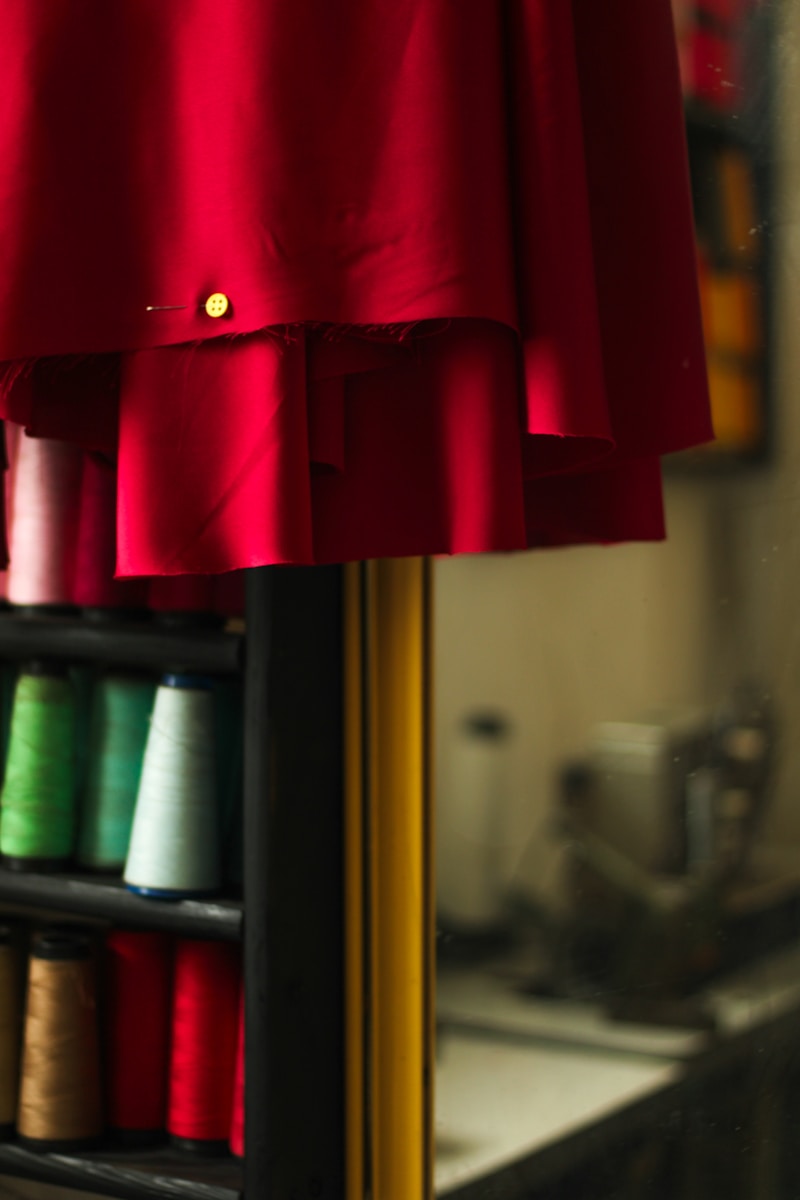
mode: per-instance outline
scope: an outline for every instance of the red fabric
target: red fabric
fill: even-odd
[[[319,562],[392,554],[510,549],[534,544],[662,536],[656,457],[710,437],[678,77],[669,0],[507,0],[394,0],[390,3],[257,0],[55,0],[4,0],[0,157],[11,185],[0,191],[0,344],[2,412],[40,433],[119,453],[118,564],[122,574],[216,572],[268,562]],[[215,290],[231,297],[231,314],[217,322],[202,305]]]

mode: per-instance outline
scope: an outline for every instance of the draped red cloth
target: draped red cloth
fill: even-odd
[[[0,414],[42,436],[68,439],[118,459],[118,569],[121,574],[211,573],[272,562],[326,562],[386,555],[466,552],[663,536],[659,457],[711,438],[676,53],[667,0],[149,0],[4,0],[0,20]],[[215,291],[229,297],[229,313],[215,320],[204,308]]]

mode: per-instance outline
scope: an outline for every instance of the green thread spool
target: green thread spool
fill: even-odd
[[[132,674],[114,673],[101,678],[95,686],[90,723],[88,769],[81,810],[77,857],[81,865],[99,870],[121,870],[126,860],[141,771],[155,694],[155,683]]]
[[[5,664],[0,670],[0,754],[2,755],[3,771],[6,757],[10,731],[10,727],[14,696],[18,674],[17,666],[10,664]]]
[[[0,797],[0,851],[13,867],[35,869],[58,866],[72,855],[76,823],[74,738],[75,732],[75,699],[69,679],[52,668],[34,666],[20,674],[15,691],[3,788]]]
[[[88,766],[90,723],[96,673],[95,669],[84,666],[69,665],[66,672],[72,686],[75,705],[74,746],[74,774],[75,800],[78,807],[85,788]]]

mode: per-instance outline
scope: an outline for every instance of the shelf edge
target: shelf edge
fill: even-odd
[[[64,1187],[116,1197],[120,1200],[241,1200],[241,1190],[176,1177],[146,1173],[127,1167],[117,1167],[110,1163],[62,1155],[34,1153],[14,1144],[0,1143],[0,1173]]]
[[[190,935],[206,935],[227,940],[240,940],[242,933],[243,913],[241,904],[234,901],[225,902],[190,900],[172,902],[148,900],[126,891],[123,887],[95,881],[40,874],[11,872],[0,868],[0,900],[14,904],[80,916],[105,918],[123,925],[158,929]]]

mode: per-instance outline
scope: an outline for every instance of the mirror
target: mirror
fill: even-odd
[[[454,1200],[688,1198],[714,1196],[786,1200],[800,1190],[800,1152],[796,1147],[800,1062],[800,756],[793,733],[800,714],[800,555],[800,360],[800,241],[800,10],[788,0],[673,0],[696,224],[698,272],[716,443],[664,462],[667,541],[448,559],[436,563],[435,674],[438,1006],[435,1191]]]

